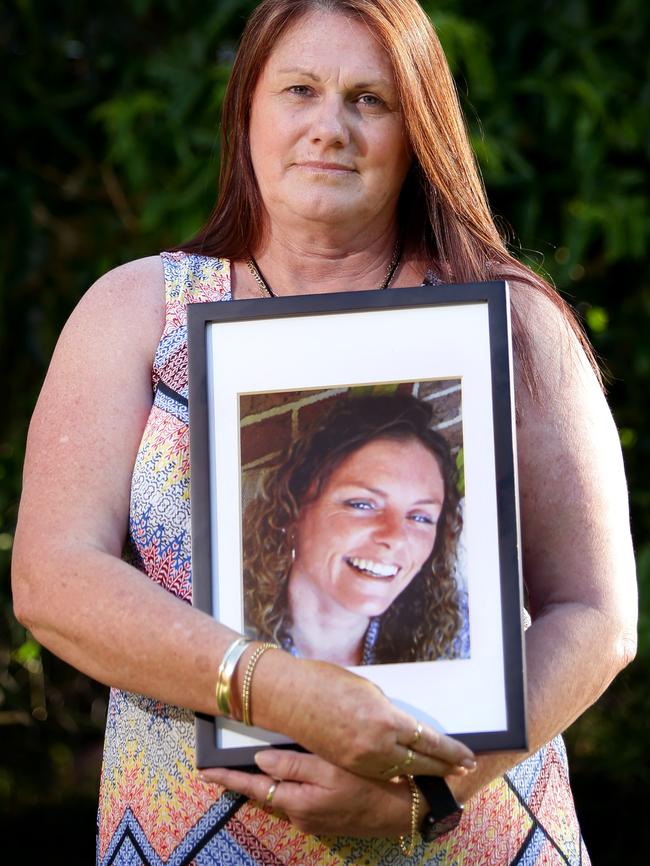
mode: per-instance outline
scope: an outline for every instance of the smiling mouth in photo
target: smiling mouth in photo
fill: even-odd
[[[351,556],[352,557],[344,557],[346,563],[356,571],[365,576],[380,580],[389,580],[394,578],[401,568],[394,564],[387,564],[374,561],[369,559]]]

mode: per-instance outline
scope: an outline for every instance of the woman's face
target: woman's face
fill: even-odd
[[[376,439],[363,446],[346,458],[333,472],[317,500],[302,509],[294,534],[296,556],[289,580],[301,589],[318,597],[322,610],[339,608],[368,617],[382,614],[410,583],[432,551],[436,536],[436,526],[444,503],[444,481],[436,458],[417,440]]]
[[[374,221],[392,221],[410,159],[392,71],[388,57],[364,23],[339,14],[316,11],[305,16],[288,29],[276,45],[260,77],[253,96],[250,129],[251,156],[260,191],[271,220],[289,225],[293,222],[340,224],[353,221],[357,229]]]

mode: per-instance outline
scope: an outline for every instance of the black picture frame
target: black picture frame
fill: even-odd
[[[188,326],[193,604],[238,631],[243,631],[242,586],[232,575],[241,574],[241,480],[238,400],[239,394],[324,388],[345,383],[345,387],[456,378],[462,380],[462,411],[469,619],[471,658],[408,663],[407,677],[402,664],[353,668],[377,683],[391,699],[425,722],[434,723],[478,752],[526,749],[525,660],[523,649],[521,556],[517,496],[517,470],[508,283],[487,282],[194,304],[188,305]],[[196,766],[252,766],[254,754],[266,745],[287,744],[286,738],[226,719],[196,714]],[[445,695],[442,713],[414,705],[415,694]],[[376,347],[374,352],[345,351],[359,345]],[[409,682],[404,702],[399,695]]]

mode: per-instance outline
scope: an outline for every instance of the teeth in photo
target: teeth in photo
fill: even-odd
[[[375,577],[385,577],[383,578],[393,577],[397,574],[398,566],[375,562],[371,560],[354,557],[350,557],[348,561],[352,566]]]

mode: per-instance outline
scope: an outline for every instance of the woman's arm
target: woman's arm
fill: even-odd
[[[163,277],[159,259],[148,259],[119,268],[100,280],[81,301],[61,335],[30,427],[19,522],[15,542],[12,579],[16,615],[44,645],[76,667],[104,683],[207,713],[216,713],[214,687],[219,664],[235,633],[160,588],[138,570],[120,560],[127,529],[131,478],[135,458],[151,406],[151,364],[163,325]],[[404,758],[415,722],[395,708],[367,681],[332,665],[297,660],[275,651],[262,659],[254,682],[256,723],[283,733],[339,765],[373,777]],[[471,754],[464,746],[427,730],[419,742],[415,765],[418,772],[445,773]],[[239,667],[239,690],[246,657]]]
[[[98,281],[83,298],[65,327],[57,346],[30,426],[12,572],[15,613],[40,642],[70,663],[102,682],[151,694],[153,683],[161,701],[179,698],[172,647],[182,646],[195,670],[183,696],[189,705],[204,703],[208,672],[220,643],[225,649],[227,634],[215,636],[210,618],[196,614],[120,559],[127,529],[131,475],[139,443],[152,403],[150,370],[164,321],[162,268],[159,259],[148,259],[116,269]]]
[[[533,398],[519,380],[516,392],[518,416],[517,438],[524,579],[529,594],[532,623],[526,634],[529,745],[531,753],[565,729],[601,695],[619,671],[633,659],[636,649],[637,594],[634,558],[629,522],[628,498],[619,439],[609,408],[594,374],[576,340],[556,308],[546,298],[523,295],[516,287],[512,298],[523,307],[519,315],[535,324],[533,365],[537,371],[539,393]],[[461,799],[468,799],[478,788],[522,759],[520,755],[506,754],[480,758],[478,772],[466,780],[453,780],[451,785]]]
[[[558,311],[546,299],[515,294],[516,301],[527,306],[521,313],[535,323],[534,365],[538,373],[539,392],[533,399],[521,381],[517,380],[519,486],[524,576],[529,595],[533,622],[526,635],[529,755],[564,730],[602,694],[616,674],[634,657],[636,642],[636,580],[629,524],[627,495],[620,446],[614,423],[594,373]],[[319,833],[327,823],[327,810],[339,805],[326,788],[314,798],[315,767],[298,754],[276,755],[277,765],[270,770],[268,752],[260,762],[269,775],[254,780],[220,770],[219,780],[250,796],[258,797],[266,791],[271,777],[291,780],[292,785],[279,785],[275,800],[304,829]],[[478,771],[462,778],[447,778],[458,800],[464,803],[484,785],[527,757],[521,753],[497,753],[478,758]],[[386,820],[398,819],[398,809],[386,800]],[[311,811],[305,816],[305,799],[299,783],[304,778]],[[350,787],[342,774],[339,778],[342,798]]]

